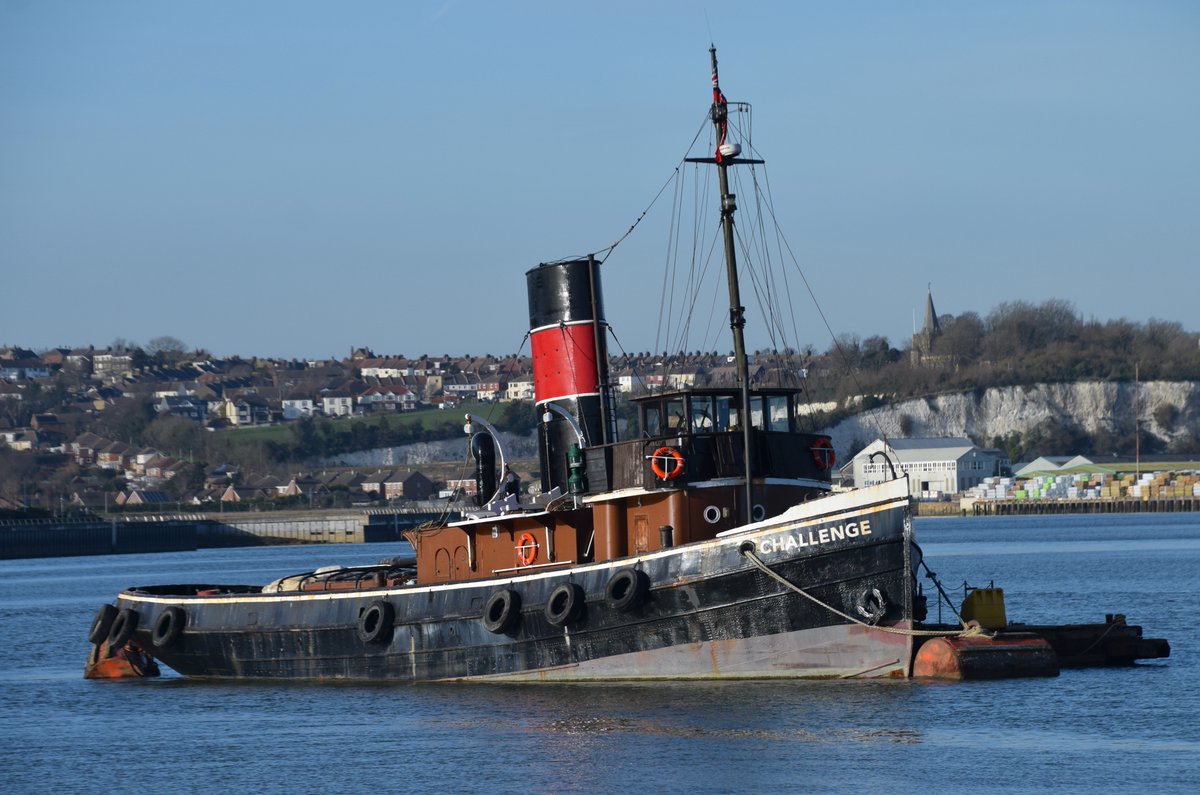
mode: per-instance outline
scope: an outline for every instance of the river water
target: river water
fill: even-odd
[[[1149,636],[1170,639],[1172,657],[1121,669],[1065,670],[1059,678],[960,683],[882,682],[663,683],[631,685],[364,685],[188,682],[169,673],[160,679],[104,683],[82,680],[87,631],[96,608],[124,586],[168,582],[260,582],[327,563],[364,564],[395,553],[395,544],[285,547],[0,562],[0,768],[3,792],[139,792],[288,793],[378,791],[525,793],[618,792],[903,792],[928,789],[957,792],[1200,792],[1200,637],[1200,514],[919,519],[915,528],[930,565],[959,597],[962,582],[1004,587],[1009,619],[1034,623],[1102,622],[1106,613],[1123,612]]]

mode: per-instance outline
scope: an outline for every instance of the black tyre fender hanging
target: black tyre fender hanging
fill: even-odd
[[[177,606],[169,606],[159,614],[152,629],[151,642],[155,648],[166,648],[174,644],[179,638],[187,622],[187,616],[184,610]]]
[[[605,597],[607,606],[619,612],[627,612],[640,606],[644,601],[648,591],[649,582],[646,574],[640,570],[632,567],[628,567],[617,570],[609,580],[605,589]]]
[[[502,589],[493,593],[486,604],[483,612],[482,619],[485,628],[490,632],[500,634],[507,632],[515,626],[520,616],[520,597],[517,592],[510,589]]]
[[[110,604],[104,604],[98,609],[88,634],[88,639],[92,644],[101,645],[108,637],[113,622],[119,612],[117,608]]]
[[[107,640],[110,647],[114,650],[123,646],[130,639],[137,628],[139,620],[139,615],[135,610],[127,608],[121,610],[112,622]]]
[[[374,600],[359,615],[357,630],[359,638],[365,643],[383,643],[390,640],[394,624],[394,609],[390,602],[383,600]]]
[[[551,592],[544,609],[545,618],[553,625],[561,628],[577,619],[583,608],[585,596],[583,589],[575,583],[562,583]]]

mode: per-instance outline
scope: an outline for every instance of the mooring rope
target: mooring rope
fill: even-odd
[[[818,599],[773,570],[759,558],[753,550],[746,548],[740,550],[742,554],[763,572],[791,590],[840,617],[859,625],[891,634],[919,637],[965,637],[990,635],[981,627],[963,625],[962,630],[918,630],[874,625],[863,621],[836,608]]]
[[[1119,626],[1124,626],[1126,623],[1124,616],[1119,615],[1112,620],[1109,625],[1101,635],[1080,653],[1076,656],[1081,657],[1085,656],[1100,644],[1110,632]]]

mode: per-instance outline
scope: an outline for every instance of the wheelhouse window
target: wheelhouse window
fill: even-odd
[[[686,417],[684,402],[682,398],[673,398],[666,401],[665,408],[666,424],[668,433],[678,433],[686,427],[685,417]]]
[[[750,426],[760,430],[764,428],[764,415],[763,404],[761,396],[752,396],[750,400]]]
[[[647,437],[661,437],[685,434],[710,434],[739,430],[740,395],[733,392],[706,391],[702,393],[689,392],[643,398],[638,400],[642,434]],[[765,397],[758,394],[750,400],[757,427],[761,427],[765,417],[769,430],[787,431],[790,427],[792,407],[787,395]]]
[[[767,396],[765,400],[767,426],[765,430],[787,432],[791,428],[788,396],[784,395]]]
[[[735,397],[726,395],[717,395],[715,401],[716,430],[721,431],[734,430],[738,429],[738,410],[739,402]]]
[[[644,434],[648,436],[653,437],[661,435],[663,426],[662,411],[660,406],[653,404],[643,406],[642,414],[642,424]]]
[[[787,432],[792,429],[791,402],[788,395],[753,395],[751,399],[751,419],[753,427],[766,431]]]
[[[710,396],[692,396],[690,401],[691,413],[691,427],[693,432],[698,433],[711,432],[715,430],[716,418],[714,399]]]

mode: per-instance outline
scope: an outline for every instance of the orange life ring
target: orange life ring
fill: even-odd
[[[651,457],[651,466],[655,475],[662,480],[673,480],[684,472],[685,461],[683,455],[675,448],[664,446],[655,451]],[[671,461],[670,470],[664,465],[664,461]]]
[[[811,449],[814,461],[818,469],[823,471],[832,469],[836,462],[836,455],[830,440],[824,437],[820,437],[813,445]]]
[[[518,560],[521,566],[529,566],[537,559],[538,547],[535,537],[530,533],[526,532],[520,536],[516,549]]]

